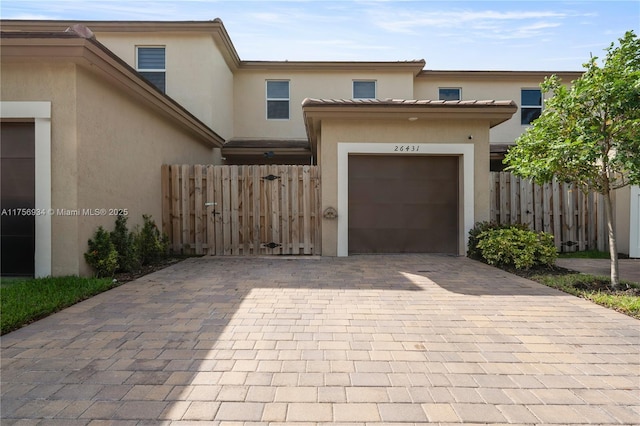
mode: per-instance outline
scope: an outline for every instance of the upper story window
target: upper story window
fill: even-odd
[[[289,119],[290,115],[289,109],[290,99],[289,80],[267,80],[266,83],[267,119]]]
[[[376,81],[353,81],[353,99],[376,99]]]
[[[449,88],[441,87],[443,88],[439,88],[439,100],[446,101],[456,101],[461,100],[461,88]]]
[[[540,89],[521,89],[521,125],[528,125],[540,116],[542,111],[542,94]]]
[[[137,71],[141,74],[155,86],[164,93],[166,90],[166,63],[165,46],[159,47],[137,47],[136,56]]]

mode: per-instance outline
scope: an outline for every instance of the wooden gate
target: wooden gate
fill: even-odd
[[[320,172],[318,166],[288,166],[266,165],[238,166],[188,165],[162,165],[163,214],[162,219],[163,230],[169,237],[174,253],[217,255],[319,255],[321,238],[320,191]]]

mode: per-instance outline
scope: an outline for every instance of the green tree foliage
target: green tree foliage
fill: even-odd
[[[640,41],[634,31],[629,31],[619,41],[619,45],[611,44],[602,65],[598,64],[596,56],[584,65],[586,72],[569,87],[563,85],[558,76],[551,76],[541,84],[542,91],[553,95],[545,103],[545,108],[542,114],[516,142],[505,158],[507,169],[522,177],[529,178],[539,183],[548,182],[555,177],[562,181],[578,183],[584,190],[593,190],[604,195],[611,259],[611,280],[614,287],[619,286],[616,240],[612,222],[611,191],[632,184],[640,184]]]

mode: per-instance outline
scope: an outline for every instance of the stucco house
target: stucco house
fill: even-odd
[[[394,239],[410,233],[415,239],[415,250],[464,254],[466,235],[475,222],[488,219],[488,178],[490,170],[499,170],[505,151],[545,107],[538,85],[547,75],[558,74],[566,83],[580,76],[581,72],[439,71],[425,69],[426,61],[375,62],[241,61],[221,20],[179,22],[67,21],[2,21],[2,91],[1,96],[3,183],[2,207],[16,205],[73,212],[83,209],[127,209],[133,222],[144,212],[160,217],[160,165],[169,163],[206,164],[317,164],[322,170],[321,205],[338,210],[338,220],[322,222],[322,255],[347,255],[352,248],[384,245],[385,251],[394,252]],[[12,225],[18,217],[2,218],[3,271],[5,267],[5,246],[35,250],[34,275],[87,274],[83,258],[87,240],[97,225],[110,226],[113,216],[35,215],[35,225]],[[639,243],[637,187],[617,196],[620,251],[633,253]],[[20,180],[36,182],[30,201],[18,200],[8,186],[14,169],[26,170]],[[390,217],[385,204],[403,205],[401,217]],[[420,232],[406,224],[420,220]],[[23,229],[22,234],[12,235],[7,230]]]

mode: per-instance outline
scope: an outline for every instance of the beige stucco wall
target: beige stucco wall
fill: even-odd
[[[77,140],[77,125],[76,108],[77,90],[75,80],[75,64],[45,64],[41,63],[19,64],[4,62],[2,66],[1,80],[3,101],[51,101],[52,124],[51,129],[51,142],[52,173],[51,180],[52,209],[65,208],[73,209],[78,205]],[[79,261],[76,254],[78,238],[78,218],[52,216],[52,275],[78,274],[79,270]]]
[[[151,214],[161,227],[161,205],[160,168],[163,163],[209,163],[214,161],[213,149],[197,141],[181,127],[177,127],[172,121],[143,105],[119,89],[109,85],[89,71],[73,64],[22,63],[2,63],[2,101],[51,101],[51,117],[52,209],[79,209],[128,208],[130,227],[142,221],[141,214]],[[52,218],[52,275],[87,274],[91,272],[83,257],[88,241],[99,224],[111,231],[115,216],[64,216],[56,214]]]
[[[322,211],[328,207],[338,207],[338,157],[337,144],[346,142],[416,144],[422,143],[445,144],[474,144],[474,221],[489,220],[489,130],[487,122],[472,120],[419,120],[415,122],[408,122],[404,120],[378,120],[373,118],[365,120],[328,119],[322,122],[320,149],[320,162],[322,169]],[[336,220],[322,219],[322,255],[327,256],[336,256],[338,245],[338,224]],[[467,236],[461,231],[459,237],[462,249]],[[473,135],[473,139],[469,140],[468,135]]]
[[[496,78],[492,80],[484,79],[432,77],[428,78],[419,77],[415,79],[414,96],[418,99],[438,99],[438,88],[461,88],[461,100],[513,100],[520,108],[521,98],[521,89],[538,89],[543,79],[534,78],[502,79]],[[491,129],[490,133],[491,143],[502,144],[511,144],[529,127],[521,124],[521,115],[519,109],[509,120]]]
[[[288,70],[242,70],[235,73],[234,88],[234,138],[257,138],[306,139],[307,135],[304,126],[301,103],[306,98],[343,99],[352,99],[353,80],[376,80],[376,96],[381,99],[390,98],[410,99],[413,92],[413,75],[410,71],[402,72],[367,71],[324,71],[320,72]],[[290,118],[286,120],[266,120],[266,80],[290,80]]]
[[[136,69],[136,46],[166,46],[166,93],[174,99],[225,139],[231,138],[233,129],[233,75],[210,34],[202,33],[166,33],[162,34],[146,33],[127,33],[97,32],[97,39],[132,67]]]

